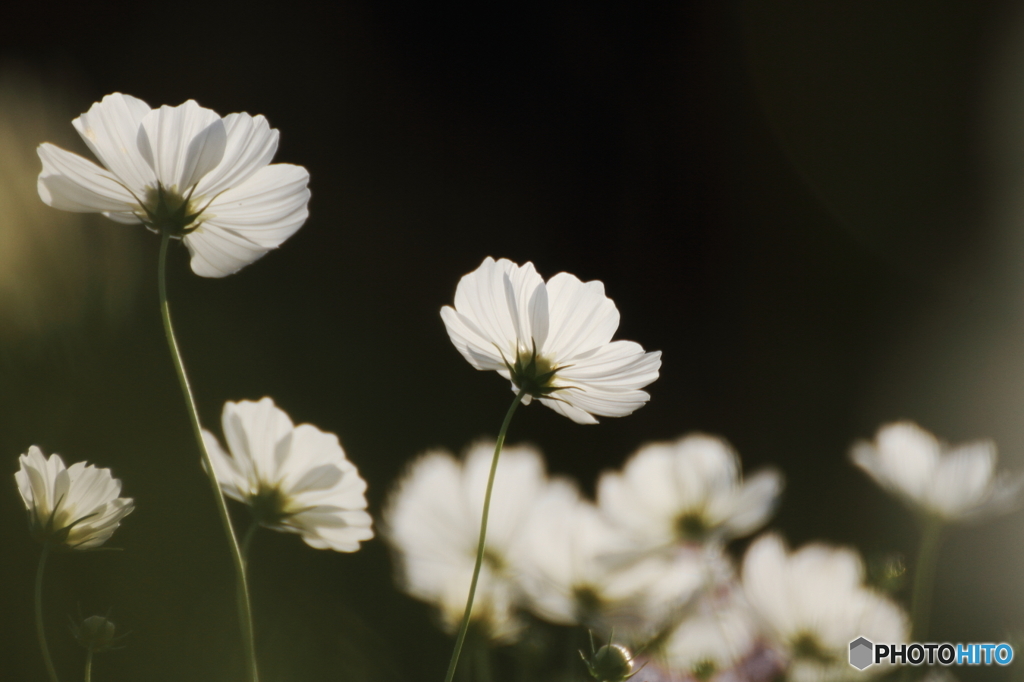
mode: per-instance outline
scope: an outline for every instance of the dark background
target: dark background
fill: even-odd
[[[641,443],[699,430],[722,435],[737,447],[748,470],[775,463],[788,477],[785,497],[773,524],[796,546],[815,539],[859,545],[870,564],[895,551],[912,558],[918,535],[913,519],[847,463],[848,447],[887,422],[907,417],[952,442],[993,436],[1009,469],[1024,469],[1021,241],[1018,215],[1023,149],[1021,17],[999,3],[762,1],[757,2],[583,3],[458,5],[338,2],[325,9],[298,1],[246,7],[218,2],[63,4],[0,10],[0,86],[9,88],[0,115],[37,124],[39,102],[55,122],[11,138],[28,153],[0,155],[0,165],[29,177],[19,199],[34,203],[34,146],[47,139],[83,153],[69,120],[108,93],[121,90],[157,106],[192,99],[216,111],[262,113],[282,133],[277,161],[303,164],[311,173],[310,219],[280,250],[223,281],[195,277],[181,247],[172,254],[169,287],[179,335],[205,424],[218,432],[222,402],[269,395],[295,419],[335,432],[367,481],[374,515],[406,461],[430,446],[459,450],[478,436],[494,435],[512,394],[495,374],[474,372],[449,343],[437,310],[452,301],[457,280],[489,255],[534,263],[545,278],[563,270],[603,282],[623,315],[618,335],[665,353],[650,404],[631,416],[584,428],[537,405],[518,414],[509,441],[532,441],[546,453],[551,471],[575,475],[589,491],[601,470],[618,467]],[[82,657],[64,626],[67,613],[106,613],[131,633],[122,651],[96,657],[95,680],[241,680],[230,562],[165,347],[157,309],[155,235],[95,218],[63,232],[13,217],[0,203],[0,263],[22,284],[0,295],[27,304],[32,323],[0,317],[0,453],[10,474],[29,445],[112,468],[138,506],[109,543],[126,551],[57,555],[47,569],[46,607],[52,648],[64,680],[78,678]],[[262,532],[254,547],[252,581],[265,680],[412,680],[441,678],[451,643],[433,627],[430,610],[393,590],[388,552],[378,538],[353,555],[311,550],[297,536]],[[1023,628],[1019,515],[949,533],[942,550],[932,631],[940,641],[1002,641]],[[31,586],[39,550],[24,529],[22,503],[11,480],[0,488],[0,679],[44,680],[32,626]],[[999,671],[957,670],[962,679],[1004,679]]]

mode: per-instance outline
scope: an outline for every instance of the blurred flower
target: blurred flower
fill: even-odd
[[[406,593],[438,606],[444,628],[454,633],[463,617],[476,557],[485,488],[495,442],[478,442],[469,447],[462,462],[443,450],[427,452],[414,461],[388,497],[383,516],[386,537],[396,554],[397,582]],[[505,446],[500,459],[490,509],[487,542],[471,618],[491,639],[514,640],[522,625],[515,613],[521,596],[515,564],[524,539],[525,521],[548,486],[543,459],[537,451],[527,446]]]
[[[269,164],[277,148],[278,136],[262,116],[235,113],[223,118],[190,100],[178,106],[152,110],[144,101],[114,92],[71,123],[104,167],[45,142],[37,150],[44,167],[36,183],[41,200],[54,208],[76,212],[100,213],[118,222],[139,224],[183,240],[190,252],[192,269],[201,276],[220,277],[233,273],[280,245],[300,227],[307,217],[308,174],[304,168],[288,164]]]
[[[978,441],[953,447],[940,442],[931,434],[911,422],[900,422],[881,427],[873,443],[863,442],[856,443],[851,452],[852,461],[867,473],[881,486],[906,502],[911,508],[946,521],[959,521],[995,515],[1011,510],[1020,503],[1022,480],[1021,476],[995,475],[997,456],[995,444],[990,441]]]
[[[346,552],[358,551],[361,542],[373,538],[372,519],[366,511],[365,484],[355,466],[346,457],[336,435],[324,432],[309,424],[294,426],[287,414],[266,397],[257,402],[245,401],[225,403],[222,416],[222,427],[230,455],[224,451],[216,437],[204,429],[203,436],[220,485],[227,496],[247,504],[259,524],[272,529],[300,534],[310,547]]]
[[[872,666],[864,673],[848,665],[848,648],[851,641],[861,636],[877,642],[904,643],[908,635],[909,621],[898,605],[863,585],[864,569],[860,557],[852,550],[812,544],[790,554],[780,536],[769,534],[759,538],[750,546],[743,561],[742,582],[746,598],[768,635],[788,661],[789,671],[786,679],[796,682],[851,679],[866,674],[886,672],[887,665]]]
[[[642,551],[661,551],[677,546],[722,542],[751,533],[763,525],[774,510],[783,486],[782,474],[773,469],[764,470],[741,482],[739,456],[723,440],[700,434],[683,437],[673,442],[650,443],[641,447],[628,461],[621,472],[605,472],[598,482],[598,504],[607,517],[628,534]]]
[[[464,276],[457,287],[454,307],[443,306],[441,314],[452,342],[469,363],[478,370],[494,370],[512,382],[514,393],[524,389],[524,405],[536,398],[549,407],[580,424],[597,423],[595,416],[626,416],[645,404],[650,395],[640,389],[657,379],[661,362],[660,351],[646,353],[639,344],[629,341],[610,341],[619,324],[619,314],[600,281],[583,282],[569,273],[558,273],[545,284],[530,262],[521,267],[505,259],[495,261],[488,256],[477,270]]]
[[[701,680],[713,679],[720,672],[734,668],[755,651],[758,643],[759,632],[754,615],[746,603],[738,584],[732,583],[706,593],[696,600],[692,608],[666,638],[661,652],[664,663],[669,669],[680,672]]]
[[[583,499],[575,485],[567,480],[553,480],[533,504],[525,524],[521,549],[515,557],[529,609],[542,618],[558,624],[591,624],[612,599],[607,590],[612,581],[612,574],[617,567],[619,554],[629,548],[628,538],[618,531],[590,502]]]
[[[658,638],[675,626],[701,596],[720,588],[734,579],[734,571],[729,557],[717,546],[679,547],[655,553],[624,552],[617,556],[617,565],[609,572],[602,593],[604,603],[601,615],[601,624],[637,647],[652,639]]]
[[[106,542],[117,528],[121,519],[134,510],[133,499],[120,497],[121,481],[111,476],[109,469],[100,469],[82,462],[75,463],[67,468],[57,453],[46,458],[38,447],[33,445],[19,458],[20,468],[15,474],[15,479],[28,512],[33,536],[38,540],[49,545],[81,550],[96,548]]]

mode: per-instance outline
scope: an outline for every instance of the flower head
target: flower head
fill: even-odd
[[[405,593],[438,606],[444,628],[454,632],[462,619],[475,563],[485,489],[494,447],[494,441],[476,443],[469,448],[462,462],[444,450],[428,452],[414,461],[389,496],[384,512],[385,536],[396,552],[397,580]],[[521,595],[517,563],[528,517],[548,485],[542,456],[535,450],[525,446],[505,446],[499,462],[489,516],[487,543],[471,618],[493,640],[513,640],[522,625],[516,614]]]
[[[994,515],[1010,510],[1020,502],[1023,479],[1019,476],[995,475],[997,456],[995,444],[990,441],[978,441],[957,446],[947,446],[914,423],[900,422],[881,427],[873,443],[859,442],[851,450],[852,461],[867,473],[882,487],[904,500],[909,506],[926,514],[947,521],[959,521]]]
[[[358,550],[361,542],[373,538],[372,519],[366,511],[365,484],[354,465],[346,457],[336,435],[324,432],[309,424],[294,425],[286,413],[275,405],[269,397],[258,401],[226,402],[222,416],[222,427],[230,454],[224,451],[214,435],[204,429],[203,435],[220,485],[227,496],[247,504],[258,523],[273,529],[300,534],[305,542],[314,548],[350,552]]]
[[[705,593],[696,599],[684,617],[665,639],[663,650],[664,663],[668,668],[701,680],[712,679],[724,671],[733,669],[757,651],[759,633],[755,619],[742,594],[742,590],[736,582],[731,581]]]
[[[94,653],[100,653],[119,648],[116,644],[128,634],[116,635],[116,625],[106,616],[94,615],[77,621],[72,621],[71,626],[72,634],[82,647]]]
[[[582,498],[577,487],[566,480],[553,480],[532,504],[515,562],[521,575],[521,582],[530,610],[540,617],[559,624],[592,624],[603,609],[611,606],[612,595],[607,589],[612,585],[621,553],[630,550],[628,538],[606,519],[592,503]]]
[[[852,550],[812,544],[790,554],[780,536],[770,534],[761,537],[750,546],[743,561],[742,582],[746,598],[768,634],[788,661],[789,671],[787,678],[796,682],[850,679],[864,674],[848,665],[848,648],[851,641],[861,636],[873,641],[900,643],[907,639],[909,624],[904,612],[891,601],[863,585],[864,569],[860,557]],[[885,672],[886,666],[872,666],[867,673]]]
[[[443,306],[441,315],[453,344],[473,367],[479,370],[494,370],[512,382],[513,391],[524,391],[523,404],[528,404],[533,398],[579,423],[597,423],[595,416],[626,416],[642,406],[650,397],[642,388],[657,379],[661,352],[645,352],[638,343],[622,340],[610,341],[619,324],[619,314],[600,281],[583,282],[569,273],[559,273],[545,283],[530,263],[520,266],[505,259],[496,261],[488,256],[477,270],[464,276],[457,287],[454,307]]]
[[[751,533],[763,525],[774,509],[783,486],[782,474],[772,469],[763,470],[745,481],[741,481],[739,457],[727,443],[715,437],[697,434],[683,437],[673,442],[653,443],[642,446],[627,462],[622,472],[605,472],[598,483],[598,504],[605,514],[628,533],[641,548],[652,550],[682,545],[693,545],[716,541],[724,541]]]
[[[122,482],[112,477],[109,469],[100,469],[80,461],[67,468],[57,453],[46,458],[38,447],[33,445],[19,458],[20,466],[14,477],[28,512],[30,525],[35,538],[49,545],[82,550],[99,547],[114,533],[122,518],[134,510],[133,499],[119,497]]]
[[[55,208],[75,212],[99,212],[117,222],[139,224],[183,240],[190,253],[193,271],[205,277],[221,277],[233,273],[280,245],[302,225],[307,216],[308,174],[303,167],[287,164],[269,164],[277,148],[278,134],[263,117],[237,113],[222,117],[190,100],[176,107],[153,109],[140,99],[114,92],[71,123],[104,167],[45,142],[37,151],[44,166],[36,184],[42,201]]]

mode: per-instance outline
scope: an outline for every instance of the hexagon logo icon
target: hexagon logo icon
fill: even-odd
[[[863,670],[873,664],[873,643],[863,637],[859,637],[850,643],[849,658],[849,664],[859,670]]]

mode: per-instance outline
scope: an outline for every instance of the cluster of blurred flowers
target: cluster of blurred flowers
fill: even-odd
[[[908,641],[911,625],[902,607],[880,591],[866,585],[864,564],[856,550],[816,543],[791,551],[779,534],[770,531],[751,541],[740,561],[734,561],[726,544],[759,531],[770,519],[784,487],[781,473],[770,467],[744,479],[738,454],[720,438],[699,434],[642,446],[619,471],[606,471],[598,480],[596,502],[585,499],[574,480],[547,475],[543,455],[531,446],[509,446],[503,451],[491,510],[489,539],[472,618],[477,630],[497,646],[517,642],[538,619],[557,625],[579,626],[632,647],[646,680],[772,680],[784,673],[789,680],[831,680],[886,671],[883,665],[861,673],[847,663],[848,644],[858,637],[896,643]],[[428,451],[413,462],[391,492],[383,514],[383,533],[395,551],[398,584],[410,595],[436,605],[443,628],[451,632],[461,620],[475,556],[480,509],[493,442],[471,444],[461,459],[445,451]],[[949,449],[914,424],[900,423],[882,428],[874,442],[856,443],[851,454],[855,463],[921,513],[950,522],[1009,509],[1019,499],[1020,479],[994,475],[995,449],[986,441]]]

